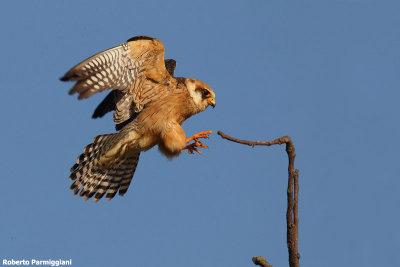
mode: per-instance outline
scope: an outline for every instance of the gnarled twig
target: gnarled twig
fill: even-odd
[[[289,263],[290,267],[299,267],[299,263],[300,255],[298,251],[298,225],[299,221],[298,216],[298,200],[299,184],[298,180],[299,176],[299,169],[294,170],[294,161],[296,156],[294,144],[289,136],[282,137],[269,142],[254,141],[250,141],[238,139],[225,134],[221,131],[217,131],[221,137],[230,141],[251,146],[253,147],[257,145],[269,146],[278,144],[280,145],[284,143],[286,144],[286,150],[289,160],[288,172],[289,176],[288,180],[287,197],[288,201],[286,217],[287,225],[287,245],[289,253]],[[257,265],[270,267],[269,263],[262,257],[254,257],[253,262]]]

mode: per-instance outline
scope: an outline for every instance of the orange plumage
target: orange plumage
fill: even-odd
[[[139,36],[130,39],[125,43],[95,55],[75,66],[62,77],[61,81],[76,81],[75,86],[70,90],[70,94],[78,93],[80,99],[89,97],[95,93],[111,89],[113,90],[103,101],[96,110],[92,117],[100,117],[110,111],[114,110],[114,121],[117,127],[118,133],[97,136],[92,143],[85,147],[84,153],[79,156],[76,163],[71,169],[70,179],[76,181],[70,186],[73,191],[86,199],[94,196],[96,202],[105,195],[109,199],[113,198],[117,192],[122,195],[127,191],[137,165],[140,153],[158,145],[161,152],[168,157],[178,156],[183,150],[188,149],[191,153],[204,146],[197,139],[206,137],[211,132],[205,132],[188,139],[181,125],[186,119],[204,110],[210,105],[215,106],[215,95],[212,89],[205,83],[194,79],[178,78],[173,77],[176,62],[172,60],[164,60],[164,47],[161,41],[150,37]],[[187,145],[188,140],[194,140],[194,143]]]

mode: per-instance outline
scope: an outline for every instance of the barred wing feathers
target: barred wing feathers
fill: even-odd
[[[95,93],[110,89],[113,89],[123,91],[127,91],[135,78],[137,74],[137,70],[141,64],[140,61],[130,63],[137,68],[128,69],[128,45],[125,43],[100,53],[89,58],[74,67],[61,78],[62,81],[77,81],[74,87],[69,91],[69,94],[79,93],[78,99],[88,98]]]
[[[88,98],[95,93],[110,89],[120,91],[124,94],[115,105],[114,121],[117,125],[130,118],[134,112],[140,112],[147,103],[168,93],[166,86],[156,86],[162,81],[173,81],[174,79],[167,71],[164,60],[164,46],[161,41],[153,38],[142,36],[138,36],[130,39],[125,43],[97,54],[76,65],[61,78],[62,81],[76,81],[75,86],[70,90],[70,94],[79,93],[78,99]]]
[[[122,92],[121,92],[117,90],[114,90],[110,92],[96,108],[92,116],[92,118],[98,118],[102,117],[107,113],[116,109],[116,104],[121,100],[122,96]],[[166,59],[165,62],[164,60],[166,69],[170,75],[170,76],[174,77],[174,73],[176,66],[176,61],[173,59]]]

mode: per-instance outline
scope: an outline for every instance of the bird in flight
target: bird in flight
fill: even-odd
[[[160,152],[169,158],[173,158],[185,150],[192,154],[196,152],[201,153],[198,148],[207,148],[198,139],[207,138],[211,131],[201,132],[187,138],[181,124],[190,117],[204,110],[209,106],[215,107],[215,95],[210,86],[203,82],[195,79],[174,77],[176,62],[171,59],[164,60],[164,44],[159,40],[145,36],[136,36],[117,46],[97,54],[85,60],[74,67],[59,80],[76,82],[69,94],[78,93],[78,99],[87,98],[96,93],[106,90],[112,90],[94,111],[92,118],[103,117],[107,112],[114,111],[114,121],[118,132],[96,136],[91,144],[87,145],[72,167],[69,178],[74,181],[70,188],[86,200],[94,196],[96,202],[106,194],[106,198],[110,200],[118,193],[123,196],[129,187],[139,159],[140,153],[158,145]]]

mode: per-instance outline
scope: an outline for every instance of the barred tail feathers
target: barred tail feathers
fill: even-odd
[[[94,196],[95,203],[99,200],[107,193],[106,198],[110,200],[115,196],[117,192],[121,195],[125,194],[130,184],[139,160],[140,151],[133,153],[126,154],[120,158],[113,164],[107,168],[102,168],[99,163],[100,158],[120,139],[121,132],[119,133],[102,135],[95,137],[93,143],[86,146],[83,153],[78,157],[76,163],[71,169],[70,180],[75,180],[70,187],[74,194],[79,194],[80,198],[82,195],[86,200]]]

